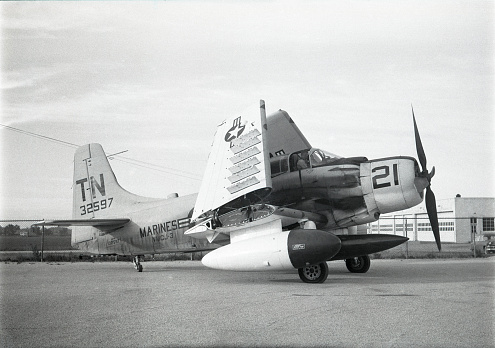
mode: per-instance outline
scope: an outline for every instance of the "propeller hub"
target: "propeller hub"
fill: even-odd
[[[421,176],[419,176],[414,179],[414,184],[419,194],[423,197],[423,193],[424,189],[428,187],[430,185],[430,181],[425,177]]]

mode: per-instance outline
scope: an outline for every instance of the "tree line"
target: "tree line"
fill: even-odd
[[[0,235],[8,236],[19,235],[23,232],[27,232],[28,236],[40,236],[42,233],[42,228],[38,226],[34,226],[25,228],[21,228],[18,224],[9,224],[5,226],[0,226]],[[51,235],[70,236],[72,231],[68,228],[62,227],[54,227],[46,228],[45,226],[45,235]]]

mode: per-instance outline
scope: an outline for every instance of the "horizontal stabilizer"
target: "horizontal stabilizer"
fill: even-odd
[[[118,219],[84,219],[62,220],[52,220],[42,221],[33,225],[42,226],[90,226],[98,228],[111,229],[115,229],[123,226],[132,220],[128,218],[122,218]]]

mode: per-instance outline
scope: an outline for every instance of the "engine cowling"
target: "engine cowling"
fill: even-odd
[[[299,229],[259,236],[235,242],[217,249],[203,257],[202,262],[205,266],[216,269],[239,271],[269,271],[297,269],[310,265],[314,265],[330,259],[340,251],[341,243],[339,238],[331,233],[319,230]]]
[[[419,167],[415,159],[410,157],[392,157],[382,159],[369,161],[361,164],[360,172],[362,189],[367,208],[370,215],[376,212],[381,214],[406,209],[414,206],[420,203],[423,198],[423,190],[426,185],[419,185],[418,180]]]

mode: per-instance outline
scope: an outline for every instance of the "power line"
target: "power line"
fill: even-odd
[[[27,131],[17,128],[9,126],[2,124],[0,124],[0,126],[12,131],[42,139],[49,141],[51,141],[57,143],[74,148],[80,147],[79,146],[79,145],[54,138],[35,133]]]
[[[172,168],[167,167],[156,164],[134,159],[118,155],[126,151],[121,151],[121,152],[107,156],[112,158],[109,159],[114,159],[125,163],[160,172],[172,175],[179,176],[194,180],[201,180],[201,178],[196,174],[189,172]],[[28,131],[14,127],[1,124],[0,125],[8,130],[20,133],[25,135],[52,142],[56,143],[73,148],[77,148],[81,146],[80,145],[58,139],[51,137]]]
[[[195,180],[201,180],[196,174],[171,168],[169,168],[155,164],[138,160],[133,159],[126,157],[115,157],[114,159],[122,162],[136,166],[141,167],[148,169],[169,174],[183,177]],[[181,173],[175,173],[170,171],[175,171]]]

